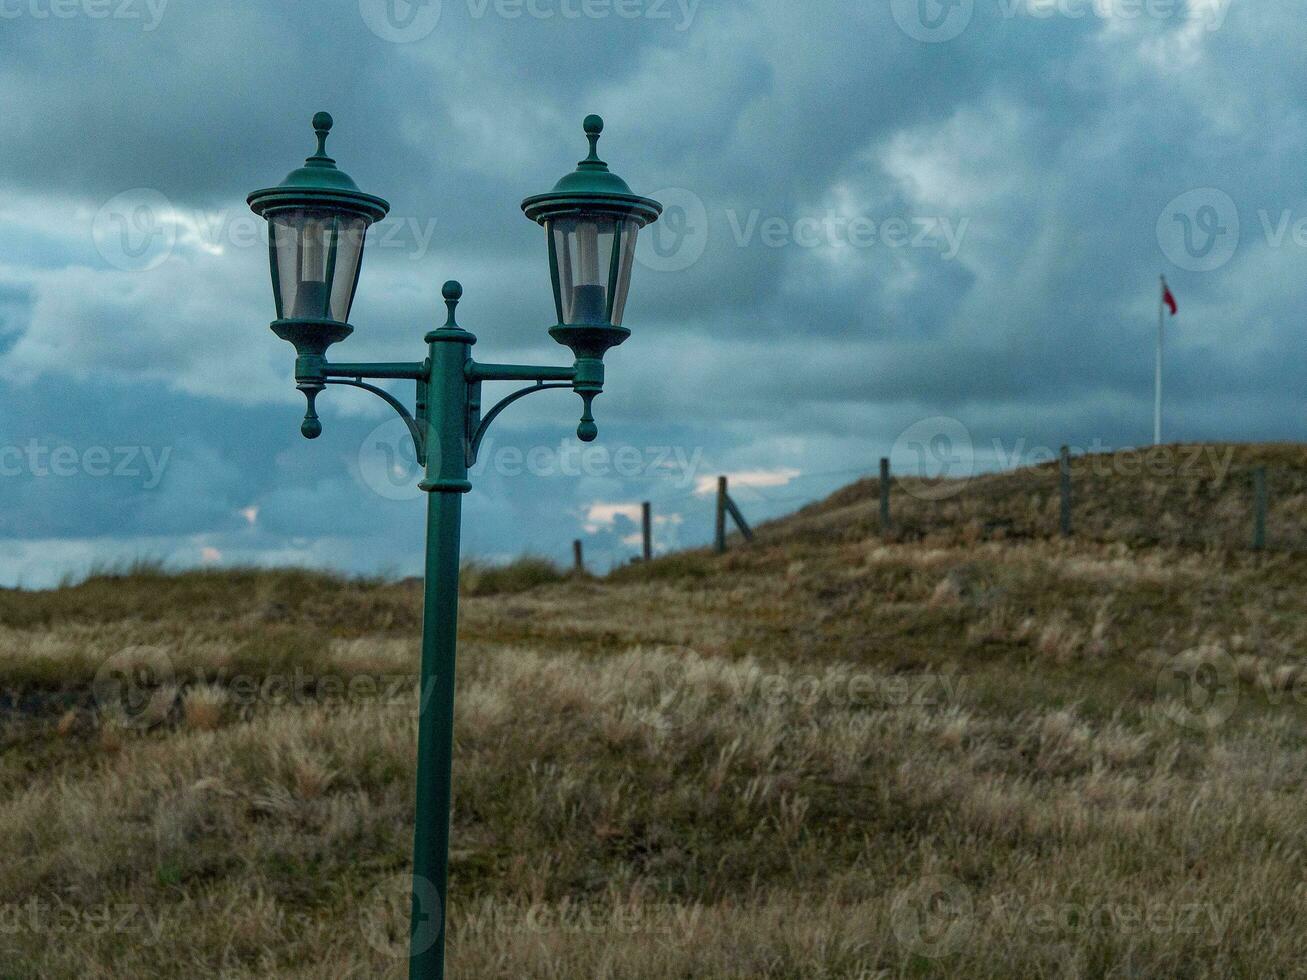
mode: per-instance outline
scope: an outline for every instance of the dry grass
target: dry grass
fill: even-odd
[[[1307,452],[1299,445],[1195,445],[1156,446],[1133,452],[1072,454],[1073,523],[1079,540],[1126,543],[1134,547],[1180,545],[1190,548],[1247,549],[1253,537],[1253,472],[1260,467],[1267,470],[1268,500],[1267,540],[1272,549],[1307,552]],[[892,487],[893,539],[960,542],[1049,538],[1058,528],[1060,504],[1059,464],[1052,462],[1020,470],[941,482],[895,478]],[[841,537],[879,531],[879,480],[871,479],[854,483],[781,523],[784,534],[805,537],[820,534]]]
[[[562,582],[566,577],[554,563],[544,558],[533,556],[525,556],[505,565],[492,565],[473,561],[465,562],[462,569],[460,587],[463,594],[471,596],[485,596],[518,593],[543,585]]]
[[[450,936],[452,977],[662,980],[747,978],[1287,976],[1301,973],[1307,912],[1301,868],[1307,841],[1304,736],[1307,567],[1291,552],[1254,556],[1216,546],[976,536],[972,515],[886,542],[850,498],[763,530],[757,545],[719,557],[694,552],[623,570],[606,580],[569,580],[467,598],[462,623]],[[411,841],[418,588],[289,572],[167,575],[148,569],[45,593],[0,596],[0,977],[403,977],[404,880]]]

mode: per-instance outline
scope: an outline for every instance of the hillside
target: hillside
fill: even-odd
[[[1057,538],[1057,465],[980,478],[934,502],[897,483],[891,533],[880,531],[876,481],[859,483],[760,531],[754,545],[676,554],[592,580],[478,572],[463,607],[451,897],[451,977],[651,980],[913,976],[1266,976],[1300,971],[1307,914],[1303,896],[1307,567],[1303,560],[1307,451],[1280,447],[1234,447],[1228,471],[1131,473],[1078,459],[1074,471],[1076,536]],[[0,591],[0,909],[0,977],[402,976],[407,907],[394,886],[409,861],[420,589],[412,583],[348,580],[304,572],[162,572],[144,567],[44,593]],[[1269,551],[1250,552],[1249,473],[1264,464],[1271,480]],[[138,677],[124,711],[111,678]],[[92,917],[108,912],[115,928],[92,928]]]
[[[1206,444],[1165,446],[1120,453],[1073,453],[1071,465],[1073,530],[1077,538],[1135,546],[1158,545],[1239,549],[1249,546],[1253,535],[1254,470],[1265,469],[1267,488],[1267,547],[1278,550],[1307,550],[1307,447],[1296,445],[1238,445]],[[1051,463],[961,480],[935,482],[909,478],[893,481],[893,537],[901,541],[935,536],[942,540],[1004,540],[1048,537],[1059,529],[1060,497],[1059,463]],[[776,525],[779,531],[809,536],[843,525],[849,535],[860,536],[879,530],[879,480],[856,482]]]

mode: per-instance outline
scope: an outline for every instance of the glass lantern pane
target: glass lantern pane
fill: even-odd
[[[315,209],[298,209],[274,214],[270,219],[277,269],[280,316],[294,319],[324,319],[347,322],[357,281],[359,266],[368,222],[365,218]]]
[[[331,301],[328,315],[330,319],[347,323],[356,291],[365,237],[369,223],[365,218],[356,216],[342,216],[337,219],[335,272],[330,291]]]
[[[560,221],[554,220],[547,223],[547,233],[549,237],[556,304],[559,322],[565,324],[570,321],[573,275],[570,250],[568,246],[567,235]]]
[[[548,234],[553,236],[557,297],[561,322],[568,324],[608,324],[610,286],[613,272],[614,243],[617,239],[618,222],[611,218],[572,217],[550,220]]]
[[[614,293],[612,298],[610,323],[615,326],[621,326],[627,300],[632,272],[639,224],[633,220],[621,221],[621,232],[618,246],[620,250],[615,263],[616,272]]]

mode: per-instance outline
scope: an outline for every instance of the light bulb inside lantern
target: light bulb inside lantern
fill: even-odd
[[[327,301],[328,265],[331,259],[331,249],[327,241],[331,236],[329,218],[315,218],[305,221],[300,233],[300,257],[295,309],[291,316],[298,318],[309,318],[325,316],[327,312]]]

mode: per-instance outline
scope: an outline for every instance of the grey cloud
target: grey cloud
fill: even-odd
[[[703,2],[685,30],[653,21],[513,19],[447,0],[437,30],[412,45],[389,44],[368,31],[353,0],[310,5],[198,5],[172,0],[154,32],[118,22],[6,20],[0,53],[0,444],[24,445],[33,435],[82,447],[121,440],[178,447],[158,489],[7,481],[4,536],[26,556],[0,573],[53,576],[73,556],[129,552],[135,540],[197,562],[202,545],[233,561],[303,560],[353,569],[416,568],[421,502],[380,500],[358,477],[357,447],[386,415],[353,391],[323,397],[324,438],[314,445],[299,441],[290,349],[266,332],[272,305],[260,243],[231,241],[249,189],[276,181],[310,150],[307,116],[324,107],[338,118],[331,150],[364,187],[391,199],[394,219],[373,236],[355,309],[351,359],[412,358],[441,310],[439,283],[459,277],[468,289],[461,313],[485,359],[565,360],[543,332],[551,313],[543,236],[519,214],[520,198],[548,186],[581,156],[580,117],[593,110],[609,117],[603,153],[639,191],[678,187],[704,205],[703,255],[675,272],[637,265],[627,320],[635,336],[611,357],[609,390],[597,404],[602,440],[613,445],[677,445],[702,450],[706,469],[790,466],[813,473],[876,460],[913,421],[941,413],[961,420],[978,441],[1138,443],[1147,434],[1157,273],[1166,271],[1183,309],[1170,334],[1168,413],[1178,437],[1301,439],[1295,396],[1305,340],[1299,326],[1307,249],[1263,230],[1306,217],[1301,29],[1292,10],[1233,3],[1218,30],[1192,30],[1183,19],[1032,18],[1010,3],[978,0],[972,22],[955,41],[925,45],[900,31],[886,3]],[[661,481],[486,475],[468,501],[468,552],[503,556],[529,548],[564,559],[589,503],[655,501],[685,510],[679,541],[704,540],[708,508]],[[1157,219],[1180,192],[1207,186],[1230,193],[1242,218],[1242,238],[1230,261],[1210,274],[1175,268],[1157,241]],[[96,211],[132,187],[158,191],[180,212],[175,247],[155,269],[116,269],[91,240]],[[951,222],[953,248],[795,240],[799,224],[828,218]],[[576,398],[557,394],[516,405],[495,430],[502,444],[552,445],[575,428]],[[626,555],[625,525],[592,536],[601,561]],[[833,487],[841,478],[809,478],[772,496],[786,501]],[[739,230],[754,218],[784,226],[777,246]]]

